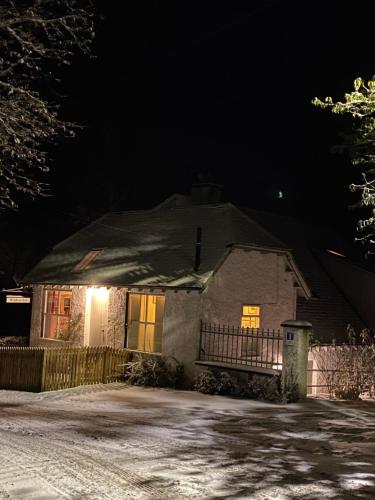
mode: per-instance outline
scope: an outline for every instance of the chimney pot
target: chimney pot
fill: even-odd
[[[191,192],[191,196],[193,204],[211,204],[220,203],[222,200],[222,186],[214,183],[199,183],[192,186]]]

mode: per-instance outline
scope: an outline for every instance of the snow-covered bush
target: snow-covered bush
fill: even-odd
[[[203,371],[196,377],[194,385],[194,389],[199,392],[207,394],[224,395],[239,395],[241,391],[241,387],[235,378],[231,376],[228,372],[207,369]]]
[[[255,374],[251,375],[247,383],[241,383],[227,372],[207,369],[198,374],[195,380],[194,389],[199,392],[207,394],[236,396],[253,399],[259,399],[274,402],[278,402],[289,403],[298,400],[297,385],[288,381],[282,383],[281,376],[277,375],[273,376]]]
[[[159,387],[170,387],[177,388],[182,387],[184,370],[182,364],[178,362],[175,358],[154,356],[139,355],[137,360],[130,364],[126,379],[131,385]]]
[[[217,394],[216,390],[217,388],[217,377],[215,373],[211,370],[204,370],[198,374],[195,380],[194,385],[194,389],[199,392],[206,394]]]

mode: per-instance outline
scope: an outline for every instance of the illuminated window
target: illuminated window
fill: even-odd
[[[260,306],[248,305],[244,305],[243,307],[242,305],[242,310],[241,327],[244,328],[256,328],[256,329],[260,328]]]
[[[86,269],[103,250],[104,249],[93,249],[86,254],[79,263],[75,266],[73,270],[74,272],[78,272],[83,270]]]
[[[135,294],[129,294],[128,309],[127,348],[148,352],[156,352],[158,353],[162,351],[162,336],[164,309],[165,297],[161,295]]]
[[[63,333],[68,329],[71,315],[71,306],[72,292],[64,290],[56,290],[46,289],[44,295],[44,304],[43,327],[42,336],[45,338],[54,339],[58,339],[61,333]]]

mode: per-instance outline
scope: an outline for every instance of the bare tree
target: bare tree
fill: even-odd
[[[57,104],[51,102],[42,89],[46,89],[46,83],[56,82],[58,68],[71,62],[73,54],[78,51],[84,54],[90,54],[94,33],[93,20],[93,9],[90,0],[0,0],[0,208],[14,208],[16,204],[15,198],[20,193],[35,197],[46,193],[46,185],[40,179],[40,172],[49,171],[46,148],[60,135],[74,136],[75,125],[61,121],[57,114]]]

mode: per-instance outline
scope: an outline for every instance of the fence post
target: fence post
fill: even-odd
[[[110,355],[108,346],[104,348],[103,357],[103,368],[102,383],[105,384],[108,382],[108,377],[109,353]]]
[[[307,375],[308,359],[309,339],[312,329],[312,324],[306,321],[292,320],[288,320],[281,325],[283,328],[283,351],[282,374],[282,384],[284,389],[287,390],[295,386],[298,398],[305,398],[307,395]]]
[[[48,350],[44,349],[42,350],[41,351],[41,373],[40,388],[40,392],[44,392],[46,389],[46,369],[47,355],[47,351]]]

